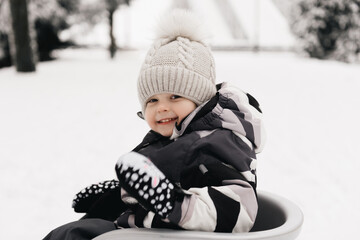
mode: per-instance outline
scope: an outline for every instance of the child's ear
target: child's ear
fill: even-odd
[[[146,119],[144,117],[142,111],[138,111],[140,112],[137,112],[138,117],[139,117],[144,120]]]

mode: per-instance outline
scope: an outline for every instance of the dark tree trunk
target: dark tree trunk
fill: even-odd
[[[31,40],[29,32],[29,26],[27,6],[27,0],[9,0],[12,19],[12,23],[13,37],[14,42],[13,45],[15,49],[15,60],[16,70],[19,72],[32,72],[36,70],[34,57],[33,52],[31,46]]]
[[[116,41],[113,32],[113,21],[114,11],[115,13],[116,9],[109,9],[109,17],[110,33],[109,31],[110,37],[110,47],[109,45],[110,57],[114,59],[117,49]]]

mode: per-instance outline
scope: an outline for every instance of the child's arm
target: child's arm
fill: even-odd
[[[184,191],[175,184],[169,181],[163,173],[147,158],[140,154],[132,152],[121,157],[116,166],[116,170],[121,186],[137,199],[145,208],[152,212],[148,212],[146,217],[142,216],[144,221],[141,225],[147,227],[158,227],[153,222],[159,222],[159,217],[165,222],[169,222],[176,225],[181,228],[192,230],[227,232],[245,232],[250,230],[254,222],[257,210],[257,200],[253,189],[250,184],[245,181],[239,180],[224,182],[225,186],[194,188]],[[207,171],[205,174],[211,173],[213,166],[207,166],[202,165],[202,170]],[[216,166],[216,170],[220,170],[227,166]]]

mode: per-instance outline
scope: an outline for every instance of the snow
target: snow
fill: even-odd
[[[2,235],[4,239],[41,239],[53,228],[82,217],[71,210],[72,197],[85,186],[103,180],[115,178],[114,168],[117,158],[134,147],[148,130],[147,124],[137,117],[136,113],[140,108],[136,95],[136,79],[145,51],[121,51],[113,62],[104,50],[79,50],[58,51],[59,60],[37,64],[37,73],[25,74],[16,73],[13,67],[0,70],[0,190]],[[357,65],[349,65],[337,62],[305,59],[289,53],[214,52],[217,65],[217,82],[229,81],[254,95],[261,103],[265,117],[268,139],[264,151],[258,155],[258,188],[286,197],[297,204],[304,211],[305,220],[301,234],[298,239],[354,239],[360,211],[358,203],[360,199],[357,184],[359,180],[358,142],[360,116],[358,110],[360,99],[358,94],[360,69]]]
[[[230,0],[230,3],[235,11],[249,39],[249,44],[257,44],[263,47],[275,47],[291,48],[294,44],[295,40],[291,33],[289,27],[285,18],[275,6],[271,0],[251,0],[253,1],[245,0]]]
[[[0,220],[2,239],[41,239],[53,228],[82,217],[71,210],[71,203],[74,195],[89,184],[104,180],[115,178],[114,168],[117,158],[137,145],[148,130],[146,123],[137,117],[136,112],[141,109],[136,96],[136,78],[145,54],[144,50],[119,52],[113,61],[109,60],[107,51],[99,49],[69,49],[58,52],[58,60],[37,64],[37,73],[17,74],[13,68],[0,69]],[[360,195],[357,184],[360,180],[359,147],[360,97],[359,66],[330,61],[322,61],[303,58],[292,53],[216,51],[217,82],[229,81],[256,97],[262,105],[268,137],[264,151],[258,155],[258,188],[283,196],[296,203],[304,211],[305,221],[299,239],[354,239],[358,223]],[[153,5],[144,0],[136,0],[130,8],[124,7],[122,16],[116,16],[118,25],[118,40],[121,46],[147,48],[152,37],[149,30],[154,24],[157,15],[167,6],[163,0],[152,1]],[[268,3],[259,0],[261,16],[259,20],[259,42],[265,46],[277,43],[287,46],[293,44],[282,19]],[[200,7],[194,3],[194,8],[202,9],[204,15],[208,15],[211,30],[215,31],[213,43],[218,45],[235,44],[229,40],[229,34],[215,11],[216,7],[212,4]],[[80,32],[82,36],[79,40],[88,44],[95,42],[105,46],[107,31],[104,23],[99,23],[92,35],[86,35],[76,25],[72,31]],[[250,32],[256,19],[253,12],[237,7],[251,41],[256,37],[257,32]],[[243,6],[250,5],[249,1],[242,0]],[[231,0],[231,5],[240,3]],[[144,11],[151,7],[152,11]]]

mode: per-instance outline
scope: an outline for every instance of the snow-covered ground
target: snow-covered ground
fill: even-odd
[[[147,124],[136,116],[139,106],[136,94],[136,78],[145,52],[139,51],[119,52],[114,61],[109,60],[106,52],[102,50],[66,50],[58,53],[59,60],[37,64],[37,73],[19,74],[12,68],[0,69],[0,216],[1,238],[10,240],[25,239],[41,239],[53,228],[82,217],[71,210],[72,197],[81,189],[91,183],[107,179],[115,178],[114,165],[118,157],[132,149],[148,130]],[[304,59],[289,53],[215,52],[218,82],[229,81],[256,96],[262,106],[265,117],[268,135],[267,146],[259,156],[258,171],[258,188],[284,196],[299,205],[304,213],[305,221],[299,239],[355,239],[360,216],[358,183],[360,182],[359,141],[360,69],[358,65],[349,65],[337,62]]]

